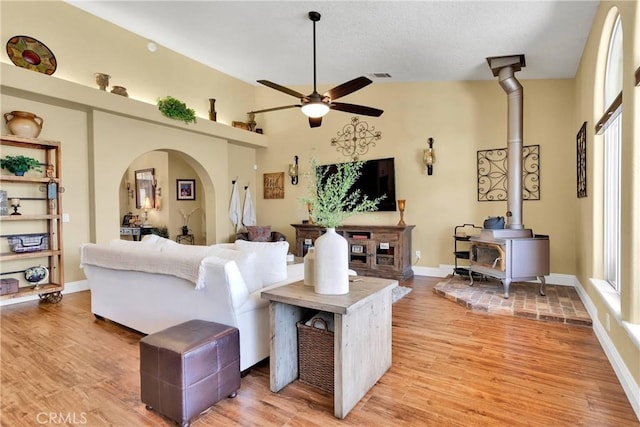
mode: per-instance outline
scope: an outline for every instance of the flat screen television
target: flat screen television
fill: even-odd
[[[361,174],[352,188],[360,190],[360,197],[367,195],[369,199],[373,200],[383,195],[387,196],[378,204],[378,211],[396,211],[395,170],[394,158],[387,158],[383,159],[377,159],[365,161],[361,169]],[[323,167],[329,167],[329,174],[335,173],[336,164],[330,165],[323,165]]]

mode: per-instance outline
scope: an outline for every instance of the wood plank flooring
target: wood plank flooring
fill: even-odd
[[[332,396],[296,381],[277,394],[269,392],[269,363],[262,363],[242,379],[242,386],[237,398],[224,400],[191,424],[195,427],[216,426],[595,426],[636,426],[640,425],[592,330],[585,327],[474,312],[434,294],[433,287],[440,279],[417,277],[401,284],[414,288],[412,292],[393,306],[393,366],[343,421],[333,418]],[[90,311],[90,292],[66,295],[59,305],[34,302],[2,307],[1,316],[0,424],[7,427],[47,425],[132,427],[172,425],[169,421],[145,409],[139,398],[139,357],[138,342],[142,335],[107,321],[96,321]]]

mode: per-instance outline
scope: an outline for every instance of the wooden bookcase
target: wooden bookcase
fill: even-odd
[[[5,135],[0,138],[3,149],[3,158],[7,155],[23,155],[37,159],[41,164],[42,173],[32,171],[23,176],[10,175],[8,171],[2,170],[0,177],[1,190],[6,191],[7,199],[20,198],[20,215],[11,215],[12,209],[9,202],[7,215],[0,215],[0,222],[2,226],[0,260],[1,268],[0,277],[18,279],[20,288],[17,293],[2,295],[0,299],[17,298],[36,294],[51,302],[59,302],[62,297],[61,292],[64,288],[61,191],[61,142]],[[47,249],[21,252],[11,251],[8,241],[12,236],[38,234],[48,237]],[[24,278],[24,269],[39,265],[47,267],[49,271],[48,281],[36,285],[29,282]]]
[[[347,239],[349,246],[349,267],[361,275],[388,278],[399,280],[406,280],[414,276],[411,266],[411,235],[414,225],[396,226],[381,226],[349,225],[335,228],[337,232]],[[296,230],[295,255],[299,257],[306,255],[308,248],[314,245],[316,239],[325,232],[324,228],[311,224],[291,224]]]

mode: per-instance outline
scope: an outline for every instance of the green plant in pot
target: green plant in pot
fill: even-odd
[[[21,155],[16,156],[7,156],[0,160],[0,167],[7,170],[12,173],[18,176],[22,176],[30,170],[41,172],[40,163],[36,159],[28,157]]]
[[[159,227],[154,227],[151,229],[151,233],[159,236],[165,238],[169,238],[169,234],[168,227],[166,226],[163,226]]]
[[[187,107],[185,103],[171,96],[166,96],[157,100],[158,108],[162,114],[169,118],[177,120],[183,121],[187,124],[191,122],[195,123],[196,121],[195,111]]]
[[[361,172],[364,162],[352,162],[337,164],[334,169],[328,166],[318,166],[315,160],[311,160],[312,176],[310,187],[310,197],[300,200],[308,206],[310,217],[315,224],[326,227],[326,232],[315,241],[314,284],[316,293],[326,295],[342,295],[349,292],[348,268],[348,243],[346,239],[336,232],[335,228],[341,225],[344,219],[358,213],[376,211],[379,203],[386,195],[372,200],[365,196],[361,198],[359,189],[352,189]]]

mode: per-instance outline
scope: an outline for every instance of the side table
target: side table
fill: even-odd
[[[302,281],[263,291],[261,297],[270,301],[270,388],[273,393],[278,391],[299,377],[297,333],[296,322],[303,319],[308,309],[331,313],[334,317],[334,416],[342,420],[389,368],[392,362],[392,289],[398,286],[398,281],[371,277],[358,277],[359,281],[350,283],[350,292],[345,295],[321,295],[314,292],[313,287],[305,286]]]
[[[179,243],[194,245],[194,235],[192,234],[188,234],[184,235],[177,235],[176,238],[176,242]]]

